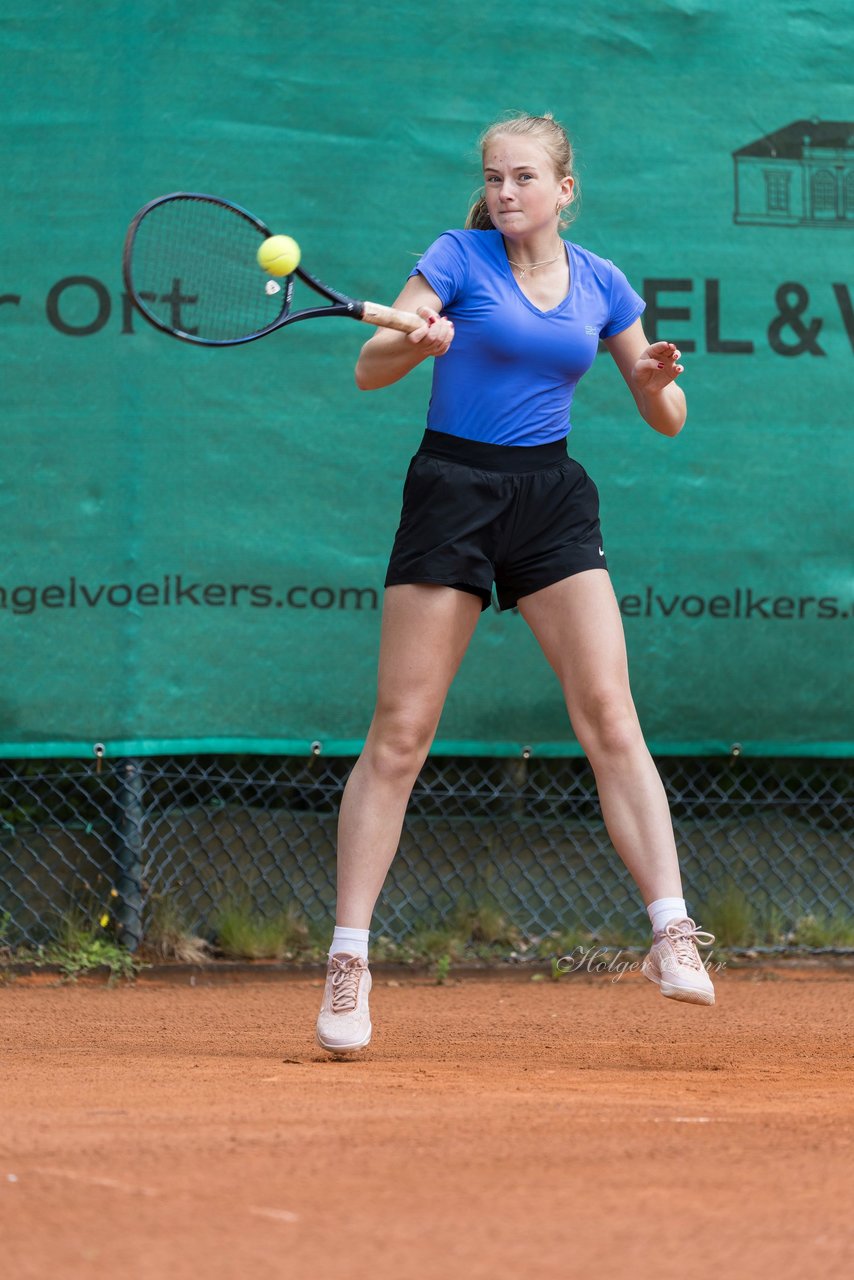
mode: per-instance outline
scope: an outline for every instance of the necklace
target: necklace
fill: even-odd
[[[539,267],[545,265],[549,265],[559,259],[564,251],[563,249],[551,259],[525,264],[518,263],[508,258],[508,262],[519,270],[520,274],[520,279],[525,279],[528,271],[534,272]]]

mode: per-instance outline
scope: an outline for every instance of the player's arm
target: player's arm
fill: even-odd
[[[687,414],[686,400],[683,391],[676,383],[676,378],[684,371],[680,362],[681,354],[673,342],[661,341],[649,344],[639,318],[623,332],[603,340],[631,391],[641,415],[648,424],[659,433],[669,436],[676,436],[684,425]]]
[[[421,274],[409,278],[394,304],[395,308],[416,313],[424,320],[423,326],[408,335],[388,329],[377,329],[374,334],[363,346],[356,365],[355,376],[358,387],[363,390],[378,389],[398,381],[425,359],[443,355],[449,348],[454,334],[453,323],[440,315],[441,301]]]

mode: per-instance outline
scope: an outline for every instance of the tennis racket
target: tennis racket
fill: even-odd
[[[135,215],[128,230],[123,251],[123,274],[128,294],[140,314],[159,330],[191,343],[215,347],[239,345],[264,336],[299,320],[340,315],[409,334],[425,322],[418,316],[380,304],[354,299],[328,286],[299,266],[287,277],[274,278],[258,265],[256,254],[261,243],[273,234],[267,226],[246,210],[226,200],[205,194],[177,192],[150,201]],[[292,310],[295,277],[327,300],[325,305]]]

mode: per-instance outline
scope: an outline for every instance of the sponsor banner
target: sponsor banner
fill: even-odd
[[[372,714],[385,564],[398,518],[403,474],[422,433],[430,379],[425,366],[383,392],[358,393],[351,370],[367,329],[344,319],[307,322],[241,349],[197,350],[156,333],[131,311],[121,283],[121,247],[129,219],[146,200],[174,189],[210,191],[234,200],[300,242],[306,267],[352,294],[392,302],[420,253],[443,229],[461,225],[478,180],[477,133],[499,115],[515,108],[554,112],[574,136],[582,197],[568,237],[617,262],[645,299],[648,338],[672,338],[683,352],[689,423],[674,441],[649,431],[608,354],[602,352],[576,392],[569,448],[598,483],[607,558],[627,636],[634,694],[649,743],[656,751],[850,755],[854,715],[848,670],[854,598],[850,492],[854,348],[854,130],[848,93],[850,50],[826,31],[845,29],[842,0],[811,16],[793,3],[761,0],[746,10],[708,0],[560,10],[549,4],[396,5],[393,13],[309,0],[289,15],[287,48],[281,41],[281,6],[269,0],[127,6],[114,1],[65,11],[36,0],[5,23],[0,68],[14,90],[0,104],[6,138],[0,244],[0,330],[5,448],[0,484],[0,652],[6,677],[0,700],[0,752],[6,756],[179,751],[358,751]],[[444,711],[435,750],[490,754],[577,754],[558,688],[520,615],[485,612]]]

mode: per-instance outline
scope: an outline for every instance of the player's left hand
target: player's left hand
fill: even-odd
[[[648,393],[660,392],[676,379],[685,369],[680,363],[681,354],[673,342],[659,341],[649,345],[636,362],[632,370],[632,379],[638,389]]]

